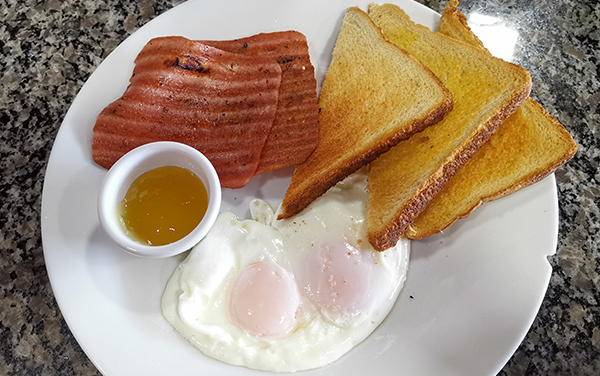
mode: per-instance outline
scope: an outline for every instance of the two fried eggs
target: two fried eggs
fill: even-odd
[[[359,171],[336,185],[297,216],[287,220],[275,220],[277,213],[264,201],[252,200],[250,209],[253,219],[241,220],[231,212],[221,213],[212,229],[177,268],[167,285],[161,303],[163,315],[177,331],[203,353],[226,363],[262,370],[289,372],[321,367],[336,360],[366,338],[384,319],[392,308],[406,277],[409,259],[409,242],[401,239],[396,246],[383,252],[374,251],[367,240],[365,216],[366,212],[366,173]]]

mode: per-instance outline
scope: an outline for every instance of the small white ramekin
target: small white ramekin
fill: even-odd
[[[131,151],[119,159],[109,170],[103,181],[98,198],[98,214],[101,225],[112,240],[124,250],[134,255],[152,258],[163,258],[173,256],[188,250],[197,244],[206,234],[213,225],[220,210],[221,202],[221,188],[218,176],[214,168],[207,158],[199,151],[185,144],[174,142],[155,142],[143,145]],[[160,246],[152,246],[144,245],[130,238],[124,231],[120,222],[118,207],[132,182],[143,173],[162,166],[176,166],[186,168],[194,173],[201,179],[207,190],[208,196],[208,205],[207,210],[203,218],[196,228],[185,237],[173,243]]]

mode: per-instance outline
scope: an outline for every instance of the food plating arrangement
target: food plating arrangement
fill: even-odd
[[[523,67],[499,52],[460,9],[458,0],[449,0],[440,14],[411,0],[382,4],[255,1],[252,5],[233,0],[221,3],[192,0],[179,5],[139,29],[107,55],[87,80],[65,114],[48,160],[41,198],[41,240],[49,282],[67,327],[97,370],[105,375],[154,374],[252,375],[297,372],[318,375],[404,374],[427,375],[478,375],[499,373],[525,338],[540,309],[553,272],[560,213],[555,178],[581,149],[577,136],[561,118],[559,109],[536,102],[535,89],[546,90],[537,70]]]

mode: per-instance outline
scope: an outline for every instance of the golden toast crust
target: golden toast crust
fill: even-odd
[[[504,197],[541,180],[563,165],[574,156],[577,150],[577,145],[565,128],[538,103],[531,98],[527,98],[519,110],[508,119],[491,139],[448,183],[410,227],[406,234],[411,239],[422,239],[445,230],[458,219],[466,217],[483,203]],[[456,8],[458,1],[451,0],[446,7],[439,26],[439,31],[452,37],[477,46],[486,51],[483,45],[466,24],[465,16]]]
[[[420,132],[427,127],[440,121],[452,108],[452,100],[447,98],[440,107],[433,110],[421,118],[415,119],[411,127],[395,134],[391,139],[385,143],[374,146],[339,169],[330,171],[327,175],[323,175],[320,179],[312,181],[310,186],[308,186],[303,190],[290,191],[286,192],[285,206],[282,205],[282,210],[277,219],[287,219],[300,212],[316,199],[322,195],[330,188],[351,174],[373,161],[392,147],[401,141],[406,140],[414,134]]]
[[[383,251],[396,245],[401,236],[408,230],[411,224],[419,215],[424,210],[428,204],[443,188],[450,178],[454,176],[460,169],[493,135],[501,124],[517,110],[528,96],[531,85],[525,91],[521,91],[507,101],[506,105],[487,123],[481,131],[474,135],[472,142],[467,145],[462,151],[457,151],[458,155],[446,164],[444,164],[440,173],[430,176],[423,185],[423,189],[396,212],[396,216],[382,231],[376,232],[369,232],[368,237],[369,241],[374,248],[379,251]]]
[[[430,67],[453,94],[455,102],[453,111],[443,121],[406,141],[402,142],[371,164],[369,176],[369,206],[368,210],[369,240],[374,248],[381,251],[395,245],[413,221],[458,170],[494,133],[503,121],[513,114],[528,96],[531,88],[531,78],[523,68],[486,55],[477,49],[415,24],[399,7],[388,4],[381,6],[371,4],[369,8],[371,16],[392,42],[397,43]]]
[[[298,213],[342,179],[375,159],[396,144],[442,119],[453,108],[453,101],[450,93],[433,73],[420,62],[399,47],[389,42],[365,12],[357,8],[349,8],[343,21],[333,54],[332,62],[327,73],[319,99],[320,113],[320,125],[319,144],[307,161],[297,166],[283,201],[279,219],[288,218]]]

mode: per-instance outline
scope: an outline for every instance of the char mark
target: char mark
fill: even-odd
[[[285,64],[293,61],[296,60],[297,57],[283,56],[281,58],[276,61],[280,64]]]
[[[192,56],[188,55],[184,55],[183,57],[176,57],[175,61],[170,65],[177,68],[185,69],[184,70],[192,71],[200,73],[209,73],[211,69],[203,65],[201,60]]]

